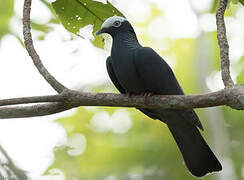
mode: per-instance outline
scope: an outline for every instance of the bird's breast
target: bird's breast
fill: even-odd
[[[144,89],[143,83],[140,78],[133,61],[133,54],[131,53],[125,52],[127,53],[121,53],[119,56],[115,55],[113,56],[112,54],[112,64],[117,78],[122,87],[128,92],[138,94],[144,92],[145,87]]]

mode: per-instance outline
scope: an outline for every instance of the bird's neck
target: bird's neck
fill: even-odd
[[[113,49],[117,49],[124,50],[122,49],[128,50],[132,50],[136,49],[141,46],[139,43],[135,33],[131,32],[123,32],[116,34],[113,38]]]

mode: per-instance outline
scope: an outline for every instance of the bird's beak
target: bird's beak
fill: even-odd
[[[103,33],[107,33],[106,32],[107,29],[105,28],[103,28],[99,30],[96,32],[96,35],[99,35]]]

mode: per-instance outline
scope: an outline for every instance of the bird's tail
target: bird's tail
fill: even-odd
[[[222,170],[222,167],[220,163],[207,144],[201,135],[198,129],[193,125],[189,123],[180,121],[182,122],[181,123],[172,125],[168,124],[169,129],[171,132],[181,152],[187,167],[192,174],[198,177],[201,177],[209,173]]]

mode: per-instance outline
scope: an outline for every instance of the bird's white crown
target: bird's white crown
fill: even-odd
[[[112,26],[115,21],[120,21],[121,23],[125,21],[127,21],[124,17],[118,16],[113,16],[111,17],[110,17],[104,21],[103,25],[102,23],[102,28],[107,28]]]

